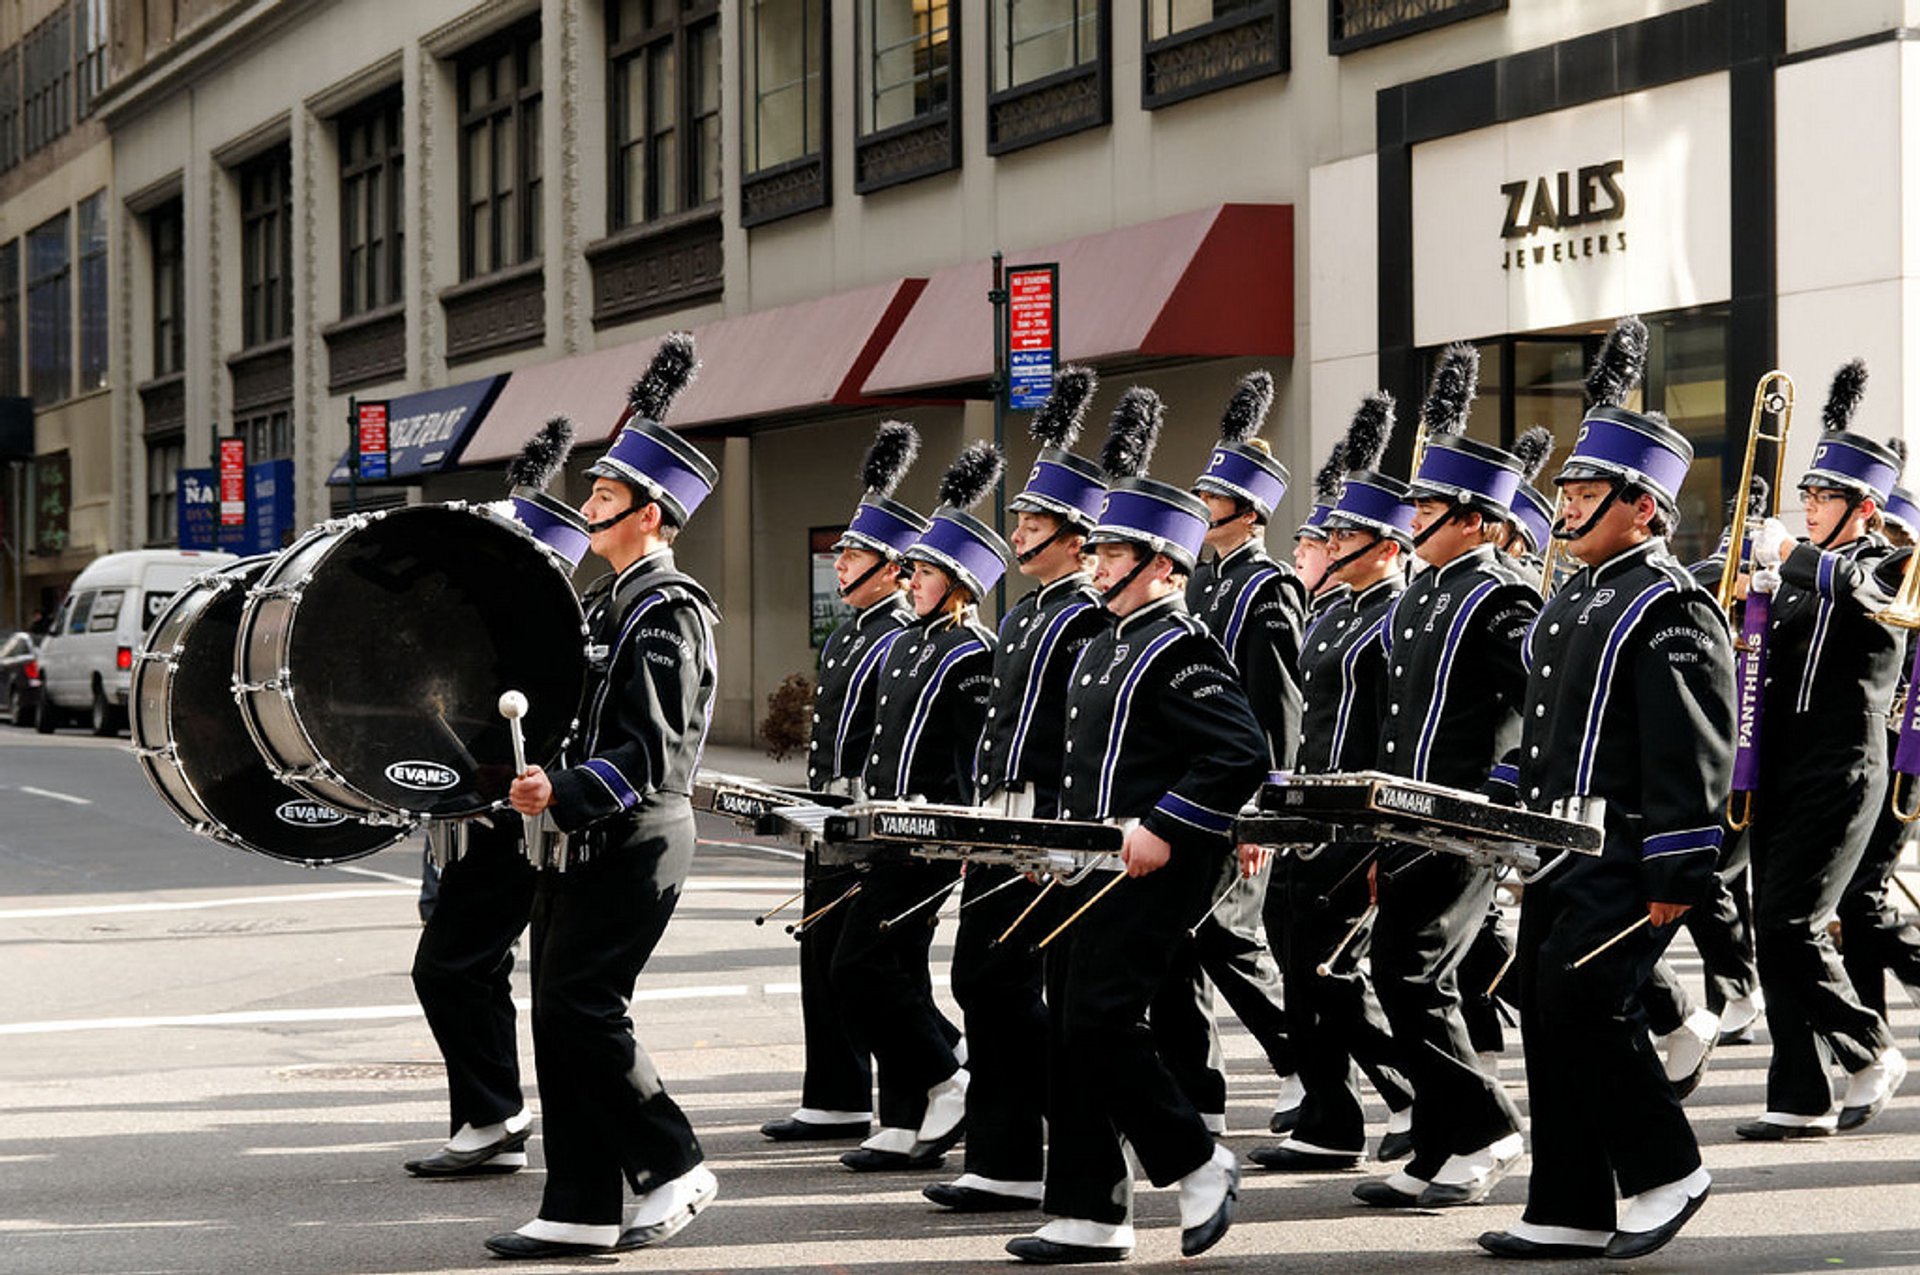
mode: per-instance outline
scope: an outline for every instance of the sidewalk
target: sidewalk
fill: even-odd
[[[701,768],[752,778],[785,786],[804,787],[806,782],[805,751],[801,750],[790,753],[783,762],[774,762],[763,749],[710,743],[706,746],[701,762]]]

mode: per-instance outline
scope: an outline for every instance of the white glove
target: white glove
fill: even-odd
[[[1781,583],[1781,576],[1777,566],[1769,566],[1754,572],[1750,579],[1749,586],[1749,593],[1763,593],[1771,595],[1777,591]]]
[[[1753,535],[1753,561],[1757,568],[1771,568],[1779,565],[1793,538],[1784,525],[1776,518],[1768,518]]]

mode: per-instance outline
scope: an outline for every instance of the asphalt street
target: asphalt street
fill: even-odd
[[[190,835],[149,790],[125,744],[65,731],[51,739],[0,726],[0,1275],[275,1272],[321,1275],[504,1270],[480,1240],[533,1214],[543,1156],[536,1124],[531,1169],[511,1177],[442,1183],[408,1180],[399,1165],[444,1138],[443,1073],[407,977],[418,928],[419,846],[410,842],[353,865],[314,871],[245,855]],[[918,1196],[931,1175],[851,1175],[826,1150],[768,1144],[756,1126],[794,1106],[802,1051],[793,942],[777,923],[756,928],[751,919],[798,887],[793,856],[703,819],[703,846],[684,903],[635,996],[636,1027],[699,1130],[722,1189],[718,1203],[666,1247],[522,1270],[954,1272],[1009,1269],[1001,1246],[1033,1218],[944,1216]],[[1680,1239],[1641,1271],[1920,1270],[1920,1077],[1880,1119],[1859,1133],[1797,1144],[1740,1144],[1732,1126],[1760,1111],[1765,1047],[1722,1049],[1690,1107],[1715,1179],[1713,1199]],[[1351,1204],[1355,1174],[1280,1176],[1249,1168],[1237,1226],[1214,1252],[1181,1262],[1174,1194],[1141,1187],[1135,1268],[1265,1272],[1490,1271],[1472,1238],[1519,1218],[1525,1165],[1484,1205],[1460,1211],[1383,1215]],[[1246,1035],[1229,1025],[1231,1146],[1243,1151],[1261,1143],[1273,1084]],[[1895,992],[1897,1035],[1916,1061],[1920,1015]],[[1517,1047],[1501,1065],[1510,1085],[1522,1078]],[[1684,942],[1675,950],[1690,980],[1698,968]]]

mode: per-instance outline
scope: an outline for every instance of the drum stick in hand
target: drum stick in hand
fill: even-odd
[[[1058,882],[1058,877],[1049,877],[1025,908],[1014,919],[999,936],[989,942],[989,949],[995,949],[1002,945],[1050,892]]]
[[[516,779],[525,776],[529,769],[527,761],[522,719],[529,709],[527,697],[519,690],[508,690],[501,695],[498,702],[498,712],[508,720],[514,757]],[[530,851],[539,848],[539,816],[523,815],[523,824],[527,845]]]
[[[1246,878],[1242,877],[1236,868],[1225,887],[1201,916],[1188,930],[1189,938],[1197,937],[1198,932],[1208,919],[1214,915]]]
[[[1109,893],[1129,877],[1123,868],[1114,874],[1113,878],[1050,933],[1035,945],[1034,952],[1045,949],[1057,937]]]

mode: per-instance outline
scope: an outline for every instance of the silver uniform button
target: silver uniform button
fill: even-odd
[[[1541,671],[1542,678],[1550,678],[1552,671],[1551,665],[1543,665]]]
[[[1073,779],[1071,775],[1063,777],[1063,785],[1070,788],[1073,783]]]
[[[1390,740],[1386,742],[1385,751],[1390,754],[1395,751],[1395,742]]]
[[[1538,745],[1534,745],[1530,747],[1529,754],[1530,757],[1537,758],[1540,750]]]
[[[1413,637],[1414,631],[1413,627],[1408,627],[1403,630],[1403,638],[1410,639]]]
[[[1545,709],[1544,704],[1536,705],[1535,714],[1537,718],[1544,717]]]
[[[826,667],[830,670],[836,667],[837,661],[834,659],[828,659]]]
[[[1560,625],[1557,621],[1549,625],[1549,634],[1557,634],[1560,630]]]
[[[1324,651],[1328,649],[1328,642],[1323,641],[1318,644],[1318,651]]]
[[[1390,713],[1394,715],[1398,715],[1401,707],[1397,702],[1390,705]]]
[[[1077,706],[1070,708],[1069,715],[1070,719],[1077,718],[1080,710]]]
[[[1082,676],[1081,683],[1083,686],[1091,684],[1092,678],[1090,674],[1087,674]]]
[[[1530,789],[1530,797],[1533,799],[1538,799],[1542,790],[1537,786]]]
[[[981,748],[985,751],[990,751],[993,745],[993,740],[989,738],[981,740]]]

